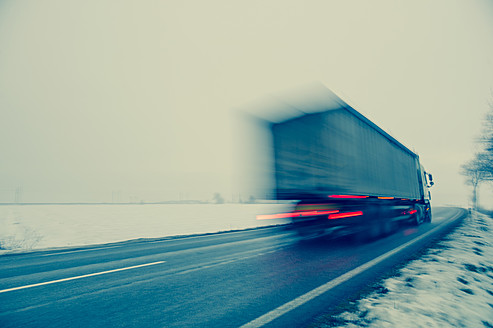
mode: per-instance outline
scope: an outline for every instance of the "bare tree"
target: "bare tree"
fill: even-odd
[[[485,146],[485,151],[491,154],[493,154],[493,102],[490,102],[489,107],[490,105],[490,109],[488,113],[486,114],[485,119],[483,123],[483,134],[480,139],[480,142],[484,144]],[[493,98],[493,94],[492,92],[492,96]]]
[[[478,195],[477,195],[479,183],[487,181],[493,181],[493,101],[490,101],[489,105],[490,109],[486,115],[483,124],[483,130],[479,141],[483,146],[484,151],[477,153],[473,159],[465,164],[461,168],[461,173],[467,178],[466,182],[473,187],[473,194],[472,199],[474,208],[477,209]],[[492,93],[492,99],[493,97],[493,91]]]
[[[216,192],[217,193],[214,193],[213,199],[216,204],[223,204],[224,202],[224,200],[220,193]]]
[[[493,167],[492,154],[488,152],[484,152],[476,154],[475,158],[462,166],[461,174],[466,175],[466,182],[473,187],[473,194],[472,199],[474,208],[477,209],[477,193],[478,187],[481,182],[488,181],[493,181]]]

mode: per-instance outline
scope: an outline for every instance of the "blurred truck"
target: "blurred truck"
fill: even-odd
[[[323,234],[328,231],[340,231],[366,238],[373,238],[390,233],[395,230],[400,223],[406,222],[418,225],[424,222],[431,222],[432,217],[429,188],[433,185],[432,176],[424,170],[417,155],[332,93],[332,100],[315,112],[307,113],[299,106],[297,116],[269,124],[272,135],[274,161],[275,195],[278,200],[293,200],[297,201],[292,212],[279,215],[275,217],[290,217],[296,230],[303,236]]]

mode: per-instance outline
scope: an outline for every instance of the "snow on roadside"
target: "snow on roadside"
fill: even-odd
[[[469,218],[454,232],[434,247],[428,250],[424,256],[409,263],[396,276],[384,280],[381,286],[372,294],[356,302],[356,311],[345,312],[330,319],[330,323],[320,325],[320,327],[483,327],[493,327],[493,218],[479,214]]]
[[[0,249],[32,249],[41,240],[41,236],[32,228],[21,223],[15,211],[8,209],[2,216],[0,220]]]
[[[288,205],[244,204],[147,204],[143,205],[0,205],[0,254],[13,251],[20,251],[55,247],[78,246],[122,241],[141,238],[153,238],[178,235],[183,235],[233,230],[288,223],[288,219],[256,220],[256,215],[279,213],[290,210]]]

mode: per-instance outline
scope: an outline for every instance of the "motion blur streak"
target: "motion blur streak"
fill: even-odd
[[[349,212],[336,214],[332,214],[328,216],[328,219],[335,219],[351,217],[363,215],[363,212],[361,211],[357,211],[355,212]]]
[[[332,210],[330,211],[302,211],[298,212],[286,213],[267,215],[260,215],[256,216],[257,220],[275,219],[284,218],[289,218],[305,216],[310,216],[323,215],[337,213],[340,211],[338,210]]]
[[[332,210],[330,211],[310,211],[298,212],[299,216],[308,216],[323,215],[337,213],[340,211],[338,210]]]
[[[257,220],[275,219],[286,218],[290,218],[299,216],[299,214],[297,213],[281,213],[281,214],[263,215],[257,215]]]
[[[367,198],[370,196],[365,196],[349,195],[331,195],[328,197],[333,198],[337,198],[352,199]]]

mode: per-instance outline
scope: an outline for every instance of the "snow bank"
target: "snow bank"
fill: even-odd
[[[8,205],[0,206],[0,252],[38,249],[43,248],[84,245],[106,243],[141,238],[150,238],[252,228],[262,226],[288,223],[287,219],[263,220],[256,220],[256,215],[278,213],[289,210],[288,205],[242,204],[146,204],[144,205]]]
[[[357,302],[355,312],[346,312],[332,318],[329,326],[352,327],[493,327],[493,219],[480,214],[467,219],[462,226],[419,259],[411,262],[396,276],[385,280],[381,286],[370,296]]]

